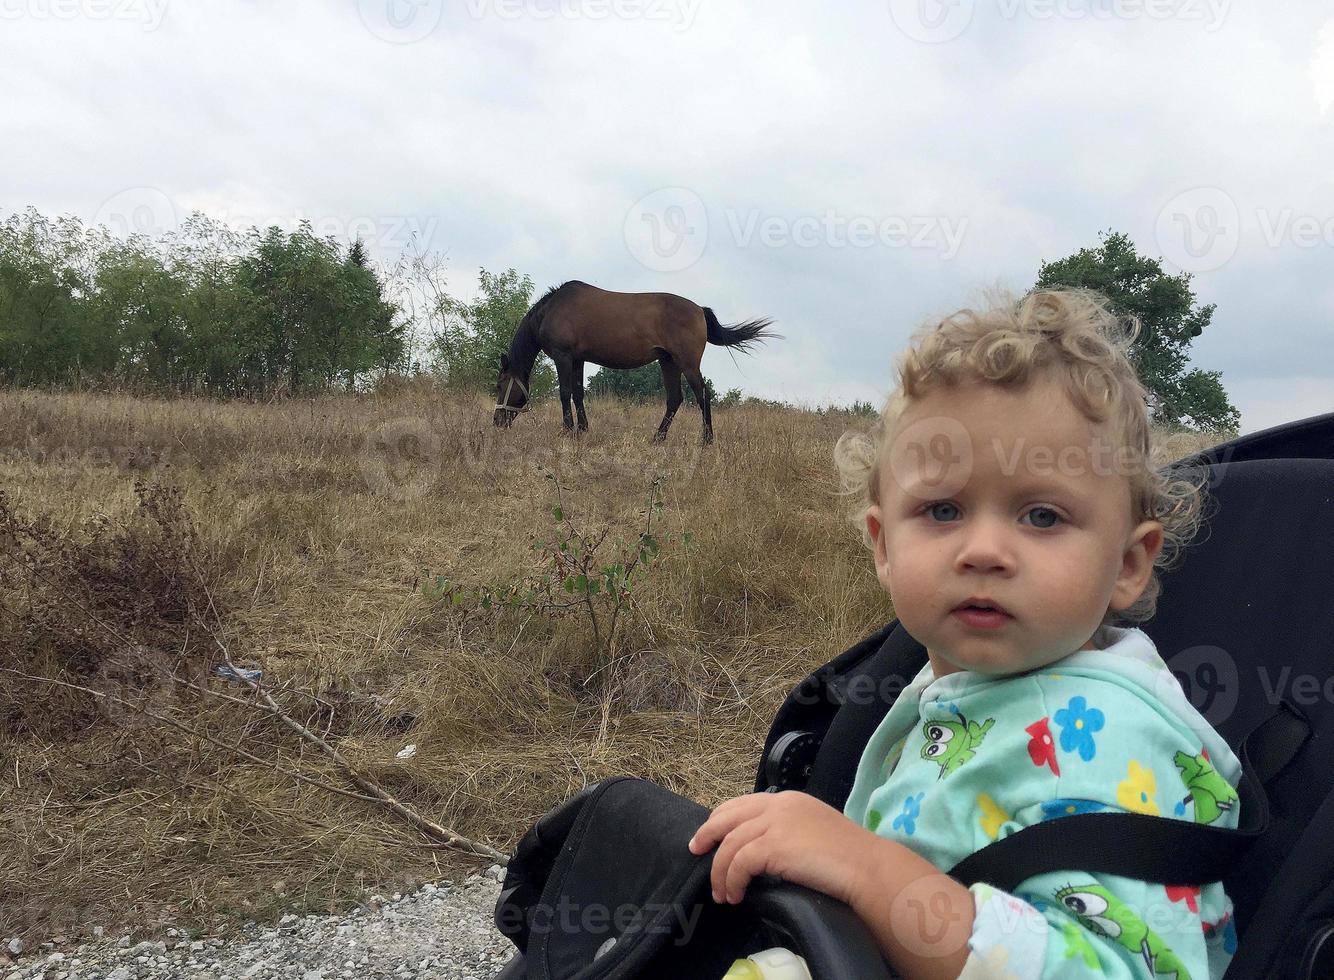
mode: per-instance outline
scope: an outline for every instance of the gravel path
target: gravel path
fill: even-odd
[[[365,907],[340,916],[287,915],[273,928],[249,923],[231,938],[191,940],[170,929],[165,940],[131,943],[129,936],[64,948],[50,946],[14,953],[13,939],[0,940],[0,977],[4,980],[154,980],[158,978],[204,978],[208,980],[361,980],[367,978],[420,978],[424,980],[492,980],[513,953],[513,945],[494,928],[492,916],[500,887],[501,869],[495,864],[486,873],[470,875],[460,883],[427,884],[416,894],[372,897]]]

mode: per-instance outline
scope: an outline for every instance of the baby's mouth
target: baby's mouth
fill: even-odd
[[[997,603],[985,599],[971,599],[957,605],[951,612],[954,617],[971,627],[981,629],[996,629],[1014,618]]]

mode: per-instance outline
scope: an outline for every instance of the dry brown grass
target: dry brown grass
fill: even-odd
[[[0,673],[0,935],[76,935],[89,926],[191,921],[207,928],[289,907],[334,908],[362,891],[475,869],[476,860],[422,847],[426,840],[379,808],[331,794],[235,756],[222,745],[239,744],[266,760],[344,786],[336,771],[268,720],[181,687],[169,673],[240,694],[206,673],[218,658],[193,617],[207,588],[218,600],[218,630],[238,663],[263,667],[266,681],[295,688],[283,698],[295,716],[337,739],[341,751],[407,803],[465,836],[506,851],[532,820],[586,783],[618,772],[643,776],[708,804],[749,789],[767,724],[790,685],[891,616],[838,496],[830,449],[856,416],[754,407],[715,413],[716,445],[700,447],[697,413],[682,410],[667,445],[649,445],[661,407],[590,401],[591,432],[578,439],[560,436],[558,406],[547,405],[503,432],[490,427],[489,404],[406,386],[390,395],[252,404],[29,392],[0,392],[0,483],[7,491],[10,539],[0,524],[0,666],[107,690],[190,724],[217,741],[203,743],[131,710],[113,710],[78,691]],[[541,467],[558,474],[574,523],[634,539],[654,475],[663,477],[662,537],[692,532],[690,548],[671,542],[638,586],[616,660],[608,737],[601,741],[590,628],[581,617],[457,609],[426,598],[417,584],[436,573],[469,587],[506,583],[534,568],[533,543],[552,536],[552,487]],[[1181,455],[1215,440],[1200,437],[1174,446]],[[409,741],[420,748],[409,762],[394,756]]]

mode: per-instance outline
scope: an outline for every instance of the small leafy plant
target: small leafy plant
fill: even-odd
[[[633,608],[635,593],[645,574],[661,559],[663,543],[655,533],[654,520],[665,509],[660,494],[662,478],[654,478],[643,514],[644,524],[636,537],[628,541],[618,538],[609,544],[609,526],[596,533],[576,525],[566,509],[563,488],[555,474],[546,470],[544,477],[554,485],[555,498],[550,508],[556,534],[544,541],[532,543],[536,567],[523,581],[470,589],[441,575],[428,576],[420,588],[426,597],[466,610],[524,610],[553,615],[584,613],[592,631],[598,662],[595,669],[584,682],[585,686],[615,659],[623,615]],[[693,537],[688,530],[679,535],[680,544],[688,551]],[[670,534],[664,541],[673,545],[679,538]]]

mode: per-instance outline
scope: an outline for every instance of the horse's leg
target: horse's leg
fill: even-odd
[[[697,368],[684,370],[685,378],[690,384],[702,414],[703,425],[702,432],[702,439],[704,443],[711,443],[714,438],[711,422],[711,411],[708,394],[708,390],[701,373]]]
[[[668,428],[683,399],[681,391],[681,370],[675,361],[668,354],[662,354],[659,359],[667,398],[665,415],[653,437],[654,442],[665,440]]]
[[[573,398],[576,411],[579,431],[587,431],[588,425],[584,407],[584,360],[573,360]]]
[[[563,429],[572,431],[574,426],[571,410],[574,371],[572,359],[568,355],[560,354],[553,354],[552,358],[557,370],[560,396],[562,405],[563,419]]]

